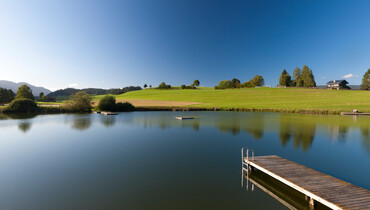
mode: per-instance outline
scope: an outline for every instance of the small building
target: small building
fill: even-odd
[[[349,89],[351,88],[346,85],[349,84],[346,80],[333,80],[326,83],[327,84],[327,88],[330,89],[336,89],[338,90],[343,89]]]

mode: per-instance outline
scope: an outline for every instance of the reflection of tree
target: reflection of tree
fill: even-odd
[[[242,114],[235,112],[237,113],[231,113],[227,115],[219,115],[220,119],[216,120],[217,124],[218,122],[218,127],[219,131],[224,132],[229,132],[235,135],[239,134],[241,130],[248,133],[248,134],[252,135],[255,140],[258,140],[262,138],[264,133],[264,116],[259,113],[249,113],[245,115],[240,115]]]
[[[3,119],[9,119],[7,118],[14,119],[30,119],[36,117],[34,116],[38,116],[34,113],[8,113],[6,114],[1,114],[0,117],[1,115]]]
[[[370,127],[361,127],[362,138],[362,142],[363,146],[368,153],[370,154]]]
[[[293,127],[293,144],[296,149],[298,149],[300,146],[304,152],[311,146],[315,135],[316,125],[317,124],[313,123],[308,122],[306,123],[296,123]]]
[[[91,121],[90,116],[76,116],[74,119],[72,127],[73,129],[80,130],[80,131],[88,129],[91,125]]]
[[[264,123],[265,125],[264,116],[265,116],[264,113],[251,113],[251,115],[246,119],[247,120],[242,122],[243,126],[243,131],[245,131],[253,136],[255,140],[259,140],[262,139],[264,132]]]
[[[284,120],[281,120],[280,125],[280,129],[279,136],[281,144],[285,147],[285,146],[289,141],[291,137],[291,131],[292,133],[291,127],[291,123],[288,122]]]
[[[218,119],[217,121],[218,125],[218,128],[220,132],[229,133],[229,132],[233,134],[234,135],[238,135],[240,132],[240,116],[233,113],[231,114],[226,116],[222,115],[217,115],[222,119]]]
[[[22,132],[26,133],[31,127],[31,123],[29,122],[22,122],[18,124],[18,127]]]
[[[192,124],[191,124],[194,131],[199,131],[200,125],[199,124],[199,120],[193,120]]]
[[[291,137],[293,137],[293,146],[297,149],[301,147],[303,151],[307,151],[307,149],[311,146],[314,139],[316,127],[316,123],[315,122],[311,122],[308,120],[299,120],[299,121],[284,114],[281,114],[280,123],[280,131],[279,135],[281,144],[284,146],[288,143]]]
[[[101,122],[104,126],[109,127],[113,126],[116,122],[116,116],[104,116],[101,118]]]

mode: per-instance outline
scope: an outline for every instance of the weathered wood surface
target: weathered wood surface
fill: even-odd
[[[181,120],[190,119],[194,119],[194,117],[190,116],[178,116],[180,117],[175,117],[176,119]]]
[[[116,112],[101,112],[101,114],[106,115],[118,115],[118,113]]]
[[[333,177],[314,170],[285,159],[274,155],[275,156],[258,156],[254,157],[254,161],[252,158],[244,158],[244,162],[262,171],[304,194],[329,207],[335,209],[370,209],[370,191],[351,184]]]

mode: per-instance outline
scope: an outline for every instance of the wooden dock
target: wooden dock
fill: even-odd
[[[248,154],[247,157],[242,156],[243,163],[243,170],[247,170],[244,166],[246,166],[251,171],[257,169],[285,184],[307,196],[310,198],[309,204],[313,207],[316,201],[333,209],[370,209],[370,191],[359,187],[309,168],[277,156],[253,156],[248,158]]]
[[[118,113],[116,112],[101,112],[101,114],[106,115],[118,115]]]
[[[176,119],[181,120],[190,119],[194,119],[194,117],[190,116],[178,116],[180,117],[175,117]]]

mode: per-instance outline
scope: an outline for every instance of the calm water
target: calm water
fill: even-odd
[[[267,113],[219,112],[137,112],[133,113],[123,113],[116,116],[88,115],[56,115],[38,116],[25,119],[21,116],[0,116],[0,176],[0,209],[241,209],[285,209],[285,207],[257,187],[252,192],[250,181],[247,190],[245,177],[241,188],[241,163],[240,150],[244,145],[254,149],[256,155],[277,155],[370,190],[370,117],[298,115],[290,114]],[[174,116],[197,116],[194,120],[175,120]],[[255,177],[255,181],[268,179],[261,177]]]

